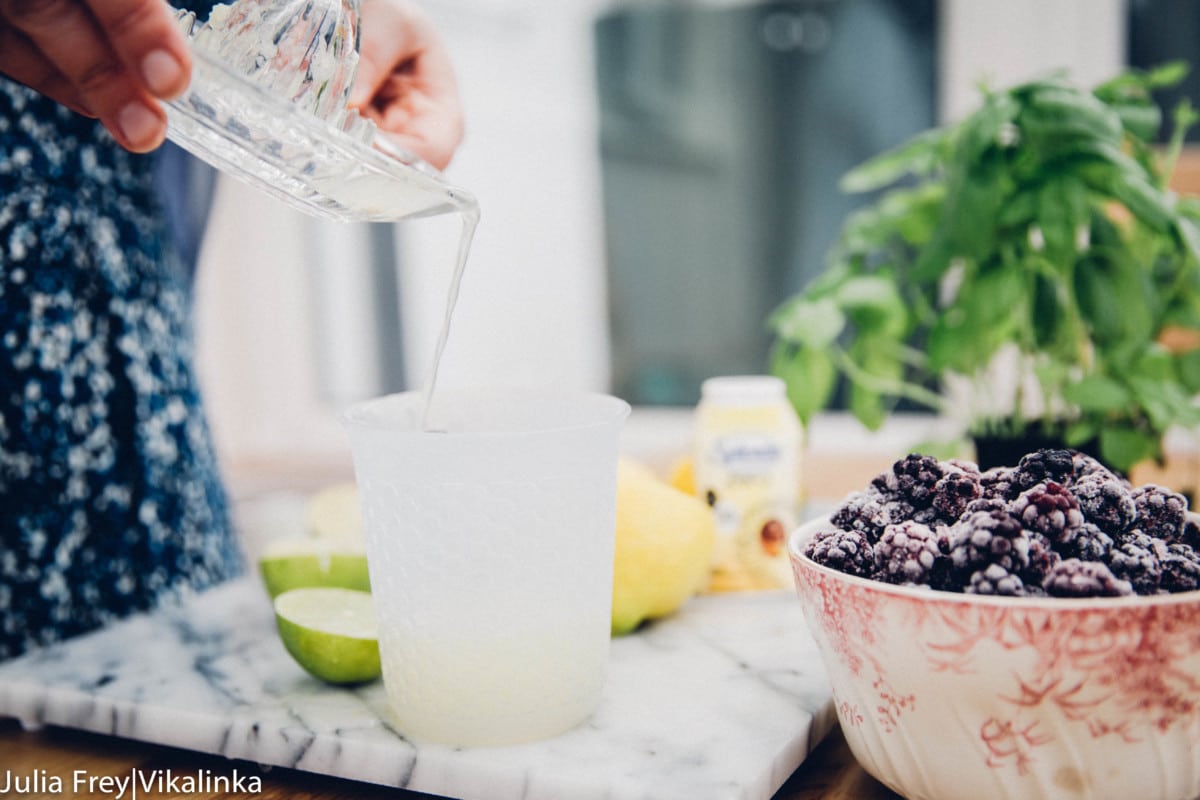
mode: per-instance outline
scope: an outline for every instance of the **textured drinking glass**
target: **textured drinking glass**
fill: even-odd
[[[605,395],[517,389],[437,390],[425,431],[421,425],[423,394],[415,392],[387,396],[354,406],[345,413],[363,511],[370,577],[378,620],[384,684],[398,730],[411,739],[465,746],[510,744],[553,736],[584,721],[597,706],[605,678],[610,636],[618,438],[630,406]]]

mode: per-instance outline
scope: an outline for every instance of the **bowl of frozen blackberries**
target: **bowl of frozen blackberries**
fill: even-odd
[[[1088,455],[1068,450],[1043,450],[1027,454],[1015,465],[982,471],[970,462],[910,454],[842,501],[833,513],[795,530],[789,544],[797,590],[831,678],[838,717],[850,747],[864,768],[904,796],[924,798],[1130,798],[1189,800],[1200,797],[1200,526],[1184,495],[1158,485],[1135,486]]]

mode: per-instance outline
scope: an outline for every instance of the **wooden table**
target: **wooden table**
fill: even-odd
[[[51,780],[57,776],[63,784],[61,793],[51,791],[15,794],[0,792],[0,797],[41,798],[92,798],[112,800],[113,794],[72,790],[72,776],[77,769],[91,776],[126,776],[133,772],[169,771],[176,776],[209,774],[228,777],[235,766],[242,776],[260,775],[262,793],[253,796],[235,792],[186,794],[192,800],[229,797],[290,798],[294,800],[338,800],[343,797],[358,800],[416,800],[433,796],[282,768],[265,768],[220,757],[96,734],[56,728],[26,733],[15,719],[0,719],[0,789],[4,787],[7,772],[22,779],[36,773],[42,785],[52,789]],[[866,774],[854,760],[837,728],[806,760],[775,795],[774,800],[895,800],[900,797]],[[139,794],[139,799],[178,796],[169,793]]]

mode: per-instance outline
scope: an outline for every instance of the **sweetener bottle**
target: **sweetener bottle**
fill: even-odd
[[[784,588],[793,585],[786,540],[796,524],[800,496],[802,429],[795,411],[787,399],[784,381],[770,375],[713,377],[703,382],[696,417],[693,459],[698,494],[708,502],[716,522],[717,536],[710,591],[727,591]]]

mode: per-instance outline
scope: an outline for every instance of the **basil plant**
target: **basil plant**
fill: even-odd
[[[984,95],[980,108],[957,124],[928,131],[850,171],[841,182],[845,192],[879,191],[877,200],[846,218],[822,275],[772,313],[772,370],[787,382],[791,401],[804,421],[829,404],[842,375],[850,409],[868,428],[877,428],[901,398],[941,413],[966,411],[970,435],[1015,435],[1033,426],[1071,446],[1098,442],[1101,458],[1121,471],[1146,458],[1161,458],[1163,434],[1172,426],[1195,426],[1200,420],[1194,396],[1200,391],[1200,201],[1172,193],[1166,185],[1196,112],[1186,100],[1174,110],[1169,143],[1159,146],[1163,115],[1151,92],[1180,82],[1187,67],[1172,63],[1149,72],[1129,71],[1088,92],[1057,75]],[[1017,366],[1016,379],[994,380],[995,364],[1006,353]],[[984,401],[1002,390],[1013,396],[1001,412]],[[947,386],[967,385],[968,409]]]

